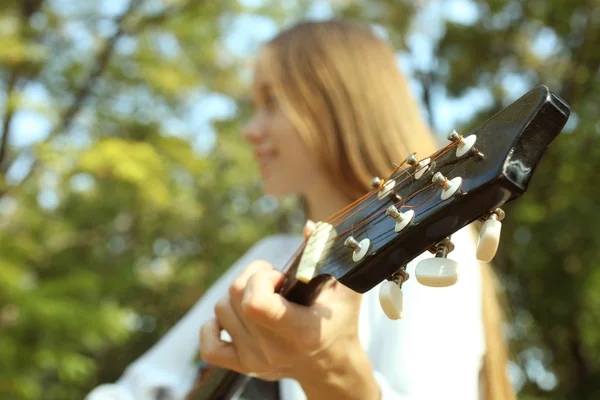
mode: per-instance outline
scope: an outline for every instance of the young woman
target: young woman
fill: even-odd
[[[192,386],[197,371],[193,361],[198,350],[207,362],[276,383],[276,390],[269,394],[267,386],[252,395],[250,388],[241,398],[322,399],[510,399],[515,397],[506,375],[506,354],[501,334],[500,312],[489,267],[476,261],[473,231],[466,227],[452,236],[457,249],[449,255],[461,264],[461,278],[455,286],[441,289],[424,287],[412,279],[403,285],[405,308],[403,320],[390,321],[380,309],[377,287],[362,296],[333,281],[321,293],[311,308],[290,303],[274,292],[283,275],[279,271],[300,245],[303,236],[281,235],[267,238],[254,245],[153,348],[132,364],[116,384],[99,386],[87,399],[156,399],[168,392],[170,399],[183,399]],[[304,197],[310,220],[321,221],[369,191],[373,176],[388,177],[394,163],[400,163],[413,151],[423,158],[439,147],[424,123],[404,77],[399,72],[393,50],[364,25],[335,20],[323,22],[305,22],[288,29],[263,46],[257,62],[253,87],[255,113],[244,133],[258,160],[266,193],[277,196],[295,194]],[[407,270],[412,276],[416,262],[429,256],[424,254],[409,264]],[[222,331],[226,331],[232,340],[222,340]]]

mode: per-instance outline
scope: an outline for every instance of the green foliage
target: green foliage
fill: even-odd
[[[30,112],[31,119],[52,125],[49,135],[22,144],[20,126],[12,124],[2,171],[0,252],[0,397],[4,399],[81,399],[95,384],[115,380],[129,363],[149,347],[186,312],[208,286],[258,238],[293,225],[298,219],[294,200],[285,201],[276,209],[265,207],[251,153],[238,136],[248,107],[243,96],[247,83],[239,73],[248,61],[225,51],[221,39],[229,29],[223,22],[242,11],[235,2],[192,2],[170,1],[148,10],[135,1],[125,14],[107,15],[94,3],[78,2],[60,9],[58,3],[43,3],[31,18],[21,14],[18,2],[0,12],[2,74],[6,84],[4,117],[14,124],[19,112]],[[222,117],[210,117],[210,111],[194,108],[199,100],[227,92],[236,109]]]
[[[519,367],[515,376],[522,399],[597,398],[600,394],[600,346],[600,317],[598,313],[598,277],[600,236],[597,228],[600,216],[594,207],[600,203],[600,192],[593,186],[600,163],[600,125],[597,121],[600,87],[600,57],[596,47],[600,37],[600,3],[593,1],[472,1],[478,16],[471,22],[446,22],[444,33],[434,47],[434,69],[420,71],[425,95],[444,88],[450,97],[461,97],[476,88],[483,89],[493,101],[476,106],[477,113],[457,128],[466,132],[535,85],[546,84],[572,106],[572,117],[564,131],[556,140],[538,168],[525,196],[517,202],[506,207],[507,212],[499,254],[494,264],[502,279],[510,305],[508,336],[511,340],[513,358]]]
[[[123,7],[107,6],[116,2],[52,2],[26,0],[4,2],[0,15],[0,67],[3,147],[0,164],[0,399],[81,399],[94,385],[113,380],[185,313],[211,283],[257,239],[276,231],[296,229],[302,214],[293,198],[274,206],[262,196],[252,156],[238,136],[248,115],[248,56],[232,50],[228,44],[242,17],[260,16],[263,25],[283,26],[298,16],[313,12],[314,1],[264,1],[257,8],[246,8],[236,1],[189,1],[123,2]],[[512,313],[509,330],[521,399],[597,398],[600,394],[600,265],[598,236],[600,192],[594,185],[600,164],[599,69],[600,3],[593,1],[473,1],[476,12],[474,21],[444,20],[439,38],[433,37],[433,64],[413,68],[429,115],[436,116],[431,97],[441,90],[456,99],[479,87],[493,100],[475,107],[476,115],[456,116],[466,132],[530,87],[544,82],[571,103],[575,117],[549,150],[522,200],[508,207],[500,253],[495,263],[505,285]],[[409,40],[410,33],[426,31],[422,14],[431,6],[443,11],[442,2],[378,1],[338,1],[337,15],[370,21],[384,29],[397,50],[417,52]],[[48,129],[22,123],[24,116]],[[248,55],[257,42],[248,40]]]
[[[597,228],[600,218],[594,207],[600,202],[600,192],[591,186],[600,167],[599,125],[597,121],[600,86],[598,53],[592,49],[600,38],[600,5],[596,2],[525,2],[497,1],[492,3],[478,2],[481,18],[471,26],[452,24],[440,44],[439,57],[448,59],[449,72],[442,80],[453,93],[458,94],[473,86],[487,87],[500,101],[471,122],[471,126],[494,112],[514,96],[508,75],[523,77],[530,87],[543,82],[559,93],[572,107],[573,115],[563,134],[558,137],[539,167],[526,195],[518,202],[508,207],[501,248],[496,264],[504,279],[513,314],[512,345],[515,359],[522,367],[522,398],[597,398],[600,394],[599,375],[600,371],[600,327],[597,303],[600,235]],[[540,40],[546,40],[546,48],[540,49]]]

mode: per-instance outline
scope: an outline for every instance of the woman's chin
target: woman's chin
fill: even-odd
[[[279,197],[285,196],[292,193],[287,192],[276,187],[274,188],[264,186],[263,191],[264,195],[268,196]]]
[[[275,180],[267,178],[263,180],[263,193],[269,196],[280,197],[284,196],[297,194],[297,191],[289,187],[289,182],[287,185],[283,182],[276,182]]]

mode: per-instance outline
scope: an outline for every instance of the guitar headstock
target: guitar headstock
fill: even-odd
[[[437,252],[437,257],[443,260],[451,245],[446,239],[455,232],[478,219],[488,219],[490,227],[484,229],[483,248],[478,256],[488,262],[496,251],[495,234],[499,232],[499,221],[503,216],[500,207],[524,193],[536,167],[549,145],[562,129],[569,116],[569,106],[545,86],[538,86],[464,136],[453,133],[448,137],[449,144],[435,153],[420,160],[411,154],[386,180],[375,178],[373,182],[374,189],[349,207],[319,224],[289,272],[300,281],[299,285],[318,285],[324,276],[332,276],[353,290],[363,293],[385,280],[402,281],[402,267],[426,250]],[[446,286],[452,283],[451,265],[446,265],[444,273],[436,272],[434,266],[426,266],[421,282],[435,286]]]

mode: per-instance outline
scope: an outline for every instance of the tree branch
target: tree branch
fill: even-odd
[[[115,21],[118,26],[117,32],[107,41],[105,46],[99,54],[97,62],[83,85],[77,91],[73,102],[63,114],[60,121],[48,135],[44,141],[46,143],[62,132],[70,128],[77,114],[81,109],[90,94],[97,79],[104,73],[112,55],[117,41],[125,34],[136,34],[148,26],[160,23],[186,11],[192,6],[197,5],[195,1],[189,1],[181,6],[168,8],[160,14],[142,20],[133,27],[128,29],[124,24],[125,19],[133,13],[141,3],[141,0],[132,0],[127,10],[122,13]],[[39,166],[39,162],[36,158],[28,173],[19,184],[12,189],[17,188],[21,186],[32,177]],[[0,198],[6,194],[9,190],[0,191]]]
[[[580,47],[574,50],[573,61],[573,67],[567,71],[568,76],[563,80],[567,83],[562,96],[567,103],[571,104],[576,101],[578,96],[581,92],[582,87],[587,86],[589,82],[579,82],[571,75],[578,70],[578,68],[587,62],[591,63],[590,68],[592,74],[596,72],[600,66],[600,56],[596,49],[596,41],[597,29],[592,19],[592,15],[595,8],[594,2],[588,0],[585,4],[585,23],[581,31],[583,38]]]
[[[5,158],[11,132],[10,127],[14,113],[14,109],[11,103],[11,98],[16,86],[17,81],[19,76],[17,71],[17,67],[15,67],[10,74],[6,95],[6,105],[2,130],[2,136],[0,144],[0,170],[3,176],[7,169],[5,166]]]
[[[434,61],[433,65],[428,68],[428,70],[420,73],[421,82],[423,90],[423,102],[428,114],[428,121],[430,129],[437,134],[439,134],[437,127],[435,125],[435,115],[431,97],[433,88],[437,85],[441,83],[440,75],[437,72],[437,67],[440,63],[439,50],[439,42],[435,42],[432,52],[432,56]]]
[[[97,79],[103,74],[114,51],[116,43],[125,32],[123,22],[137,7],[141,2],[138,0],[132,0],[127,10],[122,13],[115,21],[118,26],[118,30],[106,43],[99,55],[96,63],[85,82],[75,94],[75,98],[72,104],[64,113],[59,124],[53,129],[45,140],[47,142],[59,133],[68,129],[71,125],[74,118],[81,109],[83,105],[89,96]]]
[[[73,101],[63,114],[59,122],[50,132],[44,141],[46,143],[50,141],[58,134],[70,128],[74,119],[83,106],[90,94],[98,78],[104,73],[112,55],[116,44],[120,37],[126,32],[123,24],[125,19],[134,12],[137,7],[141,4],[140,0],[132,0],[127,8],[115,21],[118,26],[117,32],[108,40],[99,55],[96,63],[85,82],[77,91]],[[36,158],[28,173],[16,187],[20,187],[33,176],[39,165],[39,160]],[[6,194],[8,190],[0,191],[0,198]]]
[[[191,0],[178,7],[173,6],[165,9],[164,11],[159,14],[146,18],[137,23],[134,28],[127,31],[127,33],[132,34],[138,33],[145,28],[152,25],[156,25],[164,22],[171,18],[172,18],[185,12],[193,6],[199,4],[195,1]]]
[[[19,72],[21,68],[20,63],[16,63],[11,70],[6,93],[7,102],[4,114],[4,120],[2,126],[2,136],[0,144],[0,173],[3,177],[9,167],[6,161],[6,155],[9,143],[11,131],[11,124],[14,114],[14,109],[11,103],[11,97],[14,92],[20,76]],[[20,5],[21,7],[21,15],[19,33],[23,40],[27,40],[31,38],[30,31],[27,27],[27,22],[30,17],[42,7],[44,0],[23,0]]]
[[[433,106],[431,100],[431,93],[434,81],[433,75],[433,71],[429,71],[420,75],[422,76],[421,82],[423,90],[423,101],[427,111],[429,125],[432,130],[437,133],[437,130],[435,124],[434,113]]]

